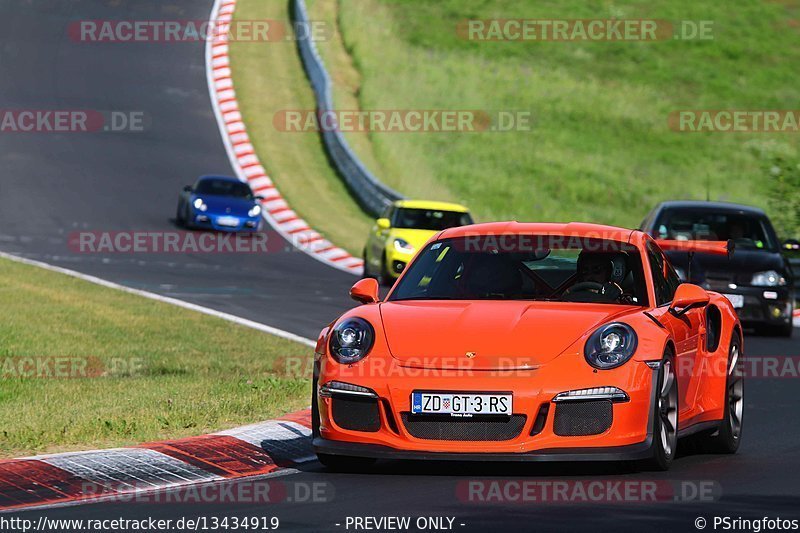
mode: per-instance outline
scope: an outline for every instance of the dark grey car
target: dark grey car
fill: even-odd
[[[790,337],[793,329],[792,318],[794,306],[794,277],[789,262],[782,252],[783,248],[768,217],[761,209],[733,203],[690,201],[667,201],[656,206],[642,222],[640,229],[657,239],[686,240],[735,240],[735,252],[731,258],[695,253],[689,268],[689,255],[684,252],[665,252],[681,278],[726,295],[734,305],[743,323],[754,326],[774,334]]]

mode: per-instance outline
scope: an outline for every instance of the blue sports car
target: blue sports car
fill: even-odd
[[[189,228],[202,228],[230,232],[254,232],[260,229],[262,209],[258,202],[263,198],[254,195],[249,185],[235,178],[219,176],[203,176],[192,186],[185,186],[179,197],[176,218],[177,224]]]

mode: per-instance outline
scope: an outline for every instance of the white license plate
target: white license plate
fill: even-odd
[[[221,226],[230,227],[236,227],[240,224],[240,219],[236,217],[230,217],[224,216],[217,219],[217,224]]]
[[[730,301],[734,308],[744,308],[744,296],[736,294],[723,294]]]
[[[513,411],[513,399],[512,394],[490,394],[415,392],[412,395],[412,413],[419,414],[449,414],[453,416],[490,415],[511,415]]]

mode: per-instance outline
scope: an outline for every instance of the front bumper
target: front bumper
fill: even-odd
[[[791,323],[794,304],[794,296],[788,287],[745,287],[739,286],[735,289],[718,289],[722,294],[739,295],[743,297],[743,307],[735,309],[741,321],[748,324],[783,325]]]
[[[256,232],[260,229],[261,220],[261,216],[251,217],[242,217],[199,212],[192,213],[192,223],[195,227],[209,229],[224,232]]]
[[[652,433],[643,442],[630,445],[611,447],[546,449],[533,452],[515,453],[484,452],[478,453],[412,451],[395,449],[387,446],[328,440],[320,437],[314,438],[312,442],[315,452],[329,454],[380,459],[403,460],[473,461],[534,462],[612,461],[640,460],[652,457]]]
[[[386,249],[385,255],[386,257],[386,270],[388,275],[393,279],[397,279],[403,272],[415,254],[411,253],[406,253],[400,252],[394,248],[394,246],[390,244]]]
[[[365,431],[343,427],[333,412],[336,395],[317,395],[319,432],[313,442],[316,452],[355,456],[402,459],[563,461],[584,460],[593,461],[635,459],[649,456],[652,440],[654,391],[658,372],[642,361],[633,361],[618,369],[596,372],[587,365],[570,365],[558,360],[534,370],[476,372],[477,376],[465,377],[462,372],[438,370],[433,376],[418,375],[423,369],[393,368],[393,379],[348,375],[343,365],[327,365],[332,371],[321,371],[320,384],[338,381],[365,387],[376,394],[377,421]],[[414,390],[465,392],[513,392],[513,417],[525,417],[520,431],[497,438],[453,437],[452,424],[463,425],[482,422],[488,418],[459,419],[437,434],[436,423],[448,424],[447,420],[416,415],[416,421],[434,421],[426,427],[428,433],[421,435],[418,427],[412,426],[411,395]],[[557,394],[571,390],[607,386],[617,387],[628,393],[628,401],[611,403],[612,420],[597,433],[568,435],[555,427],[562,403],[552,402]]]

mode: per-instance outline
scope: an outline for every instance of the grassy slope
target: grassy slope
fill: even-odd
[[[102,287],[56,273],[0,259],[0,308],[4,309],[0,332],[0,369],[7,369],[0,378],[0,457],[41,452],[136,444],[144,441],[194,435],[266,419],[308,405],[309,381],[300,368],[311,356],[311,348],[201,314]],[[113,360],[138,361],[142,370],[81,379],[12,378],[6,365],[23,357],[55,357],[98,358],[107,369]],[[297,367],[284,363],[287,356],[300,359]]]
[[[362,83],[361,76],[345,48],[341,33],[335,30],[338,23],[336,19],[339,13],[336,2],[324,0],[307,0],[306,4],[310,19],[316,24],[324,24],[325,28],[332,30],[328,40],[317,43],[319,52],[333,83],[334,100],[338,109],[349,110],[359,110],[358,94]],[[345,132],[346,137],[350,145],[358,152],[363,163],[376,175],[382,175],[382,166],[372,152],[372,147],[369,137],[365,133]]]
[[[667,129],[667,114],[677,109],[795,109],[800,94],[794,70],[800,55],[796,28],[791,25],[800,10],[791,3],[743,1],[700,3],[689,0],[629,1],[591,5],[580,1],[492,0],[467,4],[460,0],[425,2],[406,0],[340,0],[338,17],[347,50],[360,74],[357,96],[361,109],[517,109],[534,111],[536,125],[532,132],[465,134],[372,134],[370,143],[354,142],[355,148],[377,162],[381,178],[406,194],[461,200],[473,207],[479,219],[584,220],[635,226],[654,203],[667,198],[705,198],[708,181],[712,198],[766,205],[764,168],[769,157],[778,153],[797,158],[797,136],[790,134],[682,134]],[[455,35],[456,22],[468,18],[659,18],[673,20],[715,20],[717,37],[712,42],[600,43],[468,42]],[[337,54],[333,42],[320,44],[327,55]],[[333,7],[335,0],[316,0]],[[349,90],[339,86],[337,95]]]
[[[263,165],[291,206],[312,226],[338,245],[360,257],[371,220],[352,202],[345,186],[329,165],[317,132],[301,133],[279,132],[273,125],[273,118],[276,112],[283,110],[315,110],[315,102],[312,90],[306,77],[294,41],[280,42],[238,42],[231,45],[231,64],[237,95],[250,136]],[[240,0],[234,16],[239,20],[277,20],[288,24],[288,2],[284,0]]]
[[[317,43],[320,54],[333,82],[334,104],[338,110],[362,110],[359,97],[364,81],[347,48],[340,27],[340,12],[337,0],[306,0],[310,20],[332,29],[331,38]],[[381,180],[388,171],[384,167],[382,158],[376,156],[370,133],[346,131],[343,134],[350,145],[369,170]],[[424,180],[419,189],[406,189],[407,194],[411,197],[421,195],[426,198],[448,199],[452,196],[443,184],[435,180]]]

